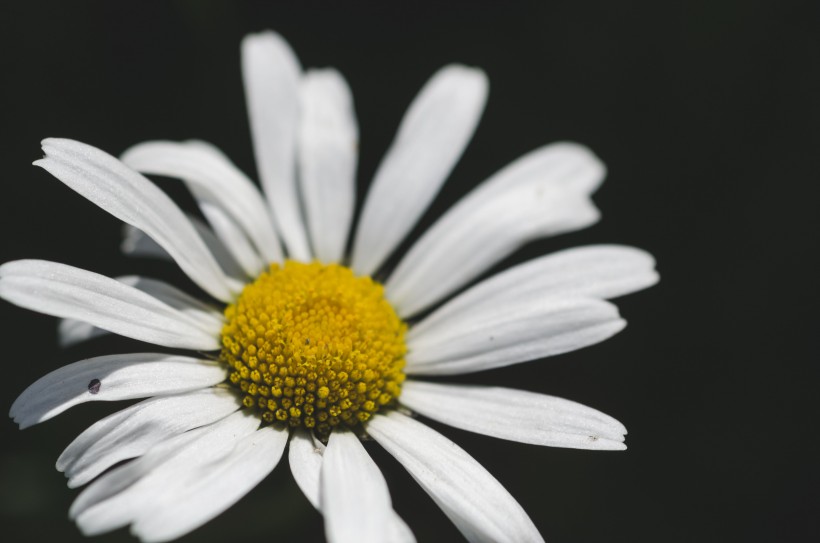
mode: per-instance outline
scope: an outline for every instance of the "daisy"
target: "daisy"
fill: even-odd
[[[0,265],[0,297],[22,307],[61,317],[60,340],[67,345],[109,332],[164,347],[194,351],[188,356],[155,352],[95,357],[62,367],[35,382],[14,402],[10,414],[22,428],[43,422],[82,402],[148,398],[94,423],[68,446],[56,462],[72,488],[88,484],[69,511],[84,534],[99,534],[127,526],[143,541],[167,541],[191,532],[238,501],[276,467],[285,451],[293,476],[309,501],[324,515],[326,537],[333,541],[414,541],[412,532],[393,510],[386,481],[361,442],[369,436],[396,458],[470,541],[541,541],[541,536],[524,510],[496,479],[460,447],[419,420],[427,418],[484,435],[538,445],[604,450],[624,450],[625,426],[599,411],[564,399],[521,390],[426,381],[424,377],[469,373],[547,357],[601,342],[626,325],[608,299],[648,287],[658,280],[650,254],[627,246],[599,245],[565,250],[526,262],[472,285],[481,274],[530,240],[587,227],[599,218],[590,196],[606,174],[602,163],[583,145],[560,143],[538,148],[490,177],[448,211],[402,256],[383,284],[373,279],[431,202],[469,141],[485,104],[488,80],[480,70],[453,64],[435,74],[412,103],[372,183],[347,257],[345,251],[353,215],[358,133],[349,87],[336,70],[302,70],[287,42],[272,32],[248,36],[242,44],[242,65],[257,166],[264,194],[216,148],[203,142],[146,142],[129,149],[119,160],[89,145],[65,139],[43,140],[44,158],[34,163],[129,226],[123,249],[130,254],[170,257],[212,300],[203,302],[166,283],[139,276],[111,278],[51,261],[23,260]],[[188,217],[144,173],[180,178],[192,192],[208,225]]]

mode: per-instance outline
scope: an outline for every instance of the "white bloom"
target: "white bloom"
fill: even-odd
[[[266,197],[220,151],[203,142],[148,142],[129,149],[120,160],[76,140],[46,139],[38,165],[130,226],[124,247],[128,253],[171,257],[198,286],[228,307],[224,312],[159,281],[135,276],[113,279],[57,263],[29,260],[0,265],[0,297],[18,305],[63,318],[60,341],[68,345],[109,331],[160,346],[221,353],[218,360],[154,353],[104,356],[80,361],[52,372],[29,387],[12,406],[11,415],[22,428],[42,422],[81,402],[149,398],[95,423],[68,446],[56,463],[73,488],[90,482],[69,511],[85,534],[100,534],[126,525],[143,541],[167,541],[192,531],[234,504],[277,465],[288,442],[290,470],[309,501],[324,514],[327,538],[334,541],[413,541],[412,532],[393,511],[386,482],[358,439],[365,432],[399,461],[470,541],[537,541],[542,539],[526,513],[497,480],[456,444],[407,414],[411,412],[469,431],[525,443],[589,449],[624,450],[625,427],[611,417],[569,400],[512,389],[435,383],[417,377],[475,372],[567,352],[605,340],[625,327],[614,305],[604,301],[656,283],[653,257],[638,249],[609,245],[568,249],[521,264],[458,293],[478,276],[529,240],[587,227],[599,218],[590,196],[605,176],[604,166],[580,144],[560,143],[538,148],[492,176],[441,217],[401,259],[382,288],[368,278],[379,270],[434,198],[471,137],[486,101],[487,81],[481,70],[455,65],[439,70],[411,105],[371,185],[353,241],[350,270],[341,266],[353,216],[358,131],[348,84],[335,70],[302,70],[289,46],[275,33],[248,36],[243,44],[243,71],[258,170]],[[139,172],[180,178],[192,192],[210,226],[191,219]],[[407,329],[403,320],[434,310]]]

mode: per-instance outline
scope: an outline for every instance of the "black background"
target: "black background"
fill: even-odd
[[[818,180],[820,176],[820,14],[815,3],[749,1],[512,3],[442,2],[390,8],[377,3],[188,2],[16,2],[1,7],[2,133],[1,260],[44,257],[110,275],[141,273],[161,276],[196,292],[174,266],[127,259],[119,254],[120,224],[30,163],[41,155],[38,140],[48,136],[72,137],[116,154],[140,140],[201,138],[217,144],[244,170],[255,177],[239,67],[239,42],[245,33],[271,28],[288,38],[305,66],[339,68],[353,88],[361,135],[359,186],[363,193],[408,103],[437,68],[453,61],[484,67],[491,81],[488,107],[472,143],[415,235],[472,186],[523,153],[550,141],[573,140],[588,144],[610,168],[607,180],[595,197],[604,219],[590,229],[529,245],[499,267],[552,250],[588,243],[615,242],[644,247],[656,256],[662,279],[657,287],[617,301],[630,326],[614,339],[579,352],[466,377],[465,381],[519,387],[574,399],[612,414],[629,428],[626,453],[550,449],[500,441],[432,424],[473,454],[518,498],[548,541],[816,541],[820,537],[816,391],[820,381],[817,332]],[[77,433],[116,406],[87,404],[23,433],[5,421],[0,459],[0,508],[4,541],[83,540],[66,516],[73,495],[52,463]],[[243,501],[184,541],[321,541],[322,518],[309,507],[283,464]],[[63,351],[55,345],[56,320],[2,303],[0,403],[8,406],[29,383],[58,366],[93,355],[146,349],[135,341],[111,338]],[[372,443],[367,448],[385,472],[396,507],[421,541],[459,541],[459,533],[396,462]],[[191,199],[171,181],[160,184],[187,207]],[[132,541],[124,529],[97,541]]]

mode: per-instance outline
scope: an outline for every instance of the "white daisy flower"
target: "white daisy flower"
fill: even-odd
[[[542,538],[523,508],[488,471],[454,443],[414,418],[413,414],[484,435],[538,445],[605,450],[624,450],[625,426],[600,411],[563,399],[520,390],[425,381],[423,377],[468,373],[543,358],[601,342],[625,327],[615,306],[605,300],[648,287],[658,280],[651,255],[632,247],[600,245],[560,251],[509,269],[466,289],[477,277],[530,240],[587,227],[599,218],[590,196],[604,178],[605,168],[587,148],[565,142],[538,148],[496,173],[449,210],[403,255],[383,286],[372,279],[431,203],[470,139],[485,104],[488,80],[480,69],[450,65],[435,74],[412,103],[371,185],[348,258],[345,249],[353,217],[358,131],[348,84],[336,70],[302,70],[287,42],[272,32],[248,36],[242,46],[243,70],[257,165],[265,195],[216,148],[201,142],[147,142],[131,148],[119,160],[91,146],[65,139],[45,139],[39,166],[131,227],[123,247],[129,253],[170,257],[203,290],[225,306],[202,302],[164,282],[135,276],[114,279],[51,261],[23,260],[0,265],[0,297],[19,306],[61,317],[60,336],[65,345],[110,332],[156,345],[195,351],[190,356],[150,353],[104,356],[79,361],[50,373],[26,389],[10,409],[21,429],[42,422],[81,402],[147,398],[92,425],[69,445],[56,462],[72,488],[88,484],[69,510],[82,532],[92,536],[127,526],[143,541],[168,541],[192,531],[234,504],[274,469],[287,448],[292,475],[310,502],[323,514],[329,541],[414,541],[412,532],[393,510],[386,481],[360,441],[368,435],[396,458],[470,541],[538,541]],[[180,178],[191,191],[209,225],[190,219],[142,173]]]

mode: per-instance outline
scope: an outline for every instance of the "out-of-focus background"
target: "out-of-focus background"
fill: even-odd
[[[612,340],[582,351],[466,377],[464,381],[524,388],[574,399],[615,416],[629,428],[626,453],[551,449],[500,441],[432,424],[480,460],[519,500],[549,542],[642,541],[820,541],[818,455],[818,282],[820,150],[820,13],[816,2],[702,0],[689,2],[442,2],[395,6],[391,3],[247,2],[4,2],[1,8],[2,184],[0,196],[0,261],[41,257],[112,275],[142,273],[160,276],[197,292],[172,265],[127,259],[119,253],[120,223],[29,163],[41,156],[39,140],[50,135],[79,139],[116,154],[140,140],[200,138],[218,145],[246,172],[256,179],[240,75],[239,43],[245,33],[274,28],[290,41],[305,67],[337,66],[352,86],[361,134],[360,199],[409,101],[434,71],[452,61],[481,66],[492,81],[488,107],[473,141],[414,236],[468,190],[517,156],[548,142],[573,139],[591,147],[609,167],[607,180],[594,198],[604,217],[593,228],[531,244],[496,269],[548,251],[590,243],[625,243],[648,249],[657,257],[661,284],[616,302],[630,325]],[[0,513],[3,541],[84,540],[66,515],[75,494],[53,466],[58,454],[80,431],[118,406],[86,404],[22,433],[9,419],[0,426]],[[285,463],[235,507],[182,541],[322,541],[322,519],[299,493]],[[0,404],[4,410],[29,383],[61,365],[93,355],[149,349],[135,341],[111,338],[63,351],[56,346],[56,320],[0,302],[2,360]],[[421,541],[458,541],[461,536],[430,499],[390,456],[371,443],[368,449],[385,472],[395,505]],[[187,207],[192,199],[172,181],[160,185]],[[95,539],[101,543],[134,540],[123,530]]]

